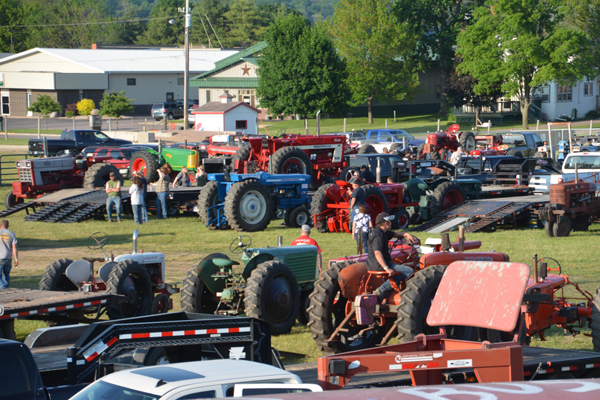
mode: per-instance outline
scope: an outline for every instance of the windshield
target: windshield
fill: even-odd
[[[401,139],[403,137],[412,138],[412,136],[405,131],[403,130],[392,130],[388,132],[393,135],[393,136]]]
[[[505,134],[503,135],[502,136],[502,144],[506,145],[510,148],[518,147],[522,147],[526,146],[526,142],[525,137],[521,134]]]
[[[154,104],[152,108],[155,109],[162,109],[163,107],[163,103],[157,103],[155,104]]]
[[[133,390],[123,387],[111,384],[104,381],[97,381],[76,394],[69,400],[158,400],[159,396],[154,395]]]
[[[563,166],[563,169],[575,169],[575,163],[578,169],[600,169],[600,156],[596,155],[576,155],[578,156],[568,157]]]

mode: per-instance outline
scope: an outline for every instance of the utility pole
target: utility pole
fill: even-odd
[[[189,12],[189,0],[186,0],[185,7],[185,31],[184,52],[185,58],[184,81],[184,130],[188,130],[188,120],[189,106],[188,102],[189,94],[189,29],[191,26],[191,16]]]

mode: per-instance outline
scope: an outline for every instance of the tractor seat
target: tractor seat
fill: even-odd
[[[239,262],[232,260],[226,259],[216,258],[211,261],[216,265],[220,267],[229,267],[235,265],[239,265]]]

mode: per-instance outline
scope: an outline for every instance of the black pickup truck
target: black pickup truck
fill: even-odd
[[[102,132],[94,130],[71,129],[67,129],[62,132],[60,139],[29,139],[29,150],[30,154],[41,154],[54,155],[69,149],[70,153],[78,153],[86,147],[91,146],[119,146],[132,144],[131,141],[111,138]],[[48,148],[46,154],[44,151],[44,140],[46,140]]]

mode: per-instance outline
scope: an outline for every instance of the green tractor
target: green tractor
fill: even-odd
[[[309,304],[309,296],[319,275],[318,250],[316,246],[309,245],[254,248],[250,248],[251,240],[249,236],[243,235],[236,238],[230,245],[230,251],[235,254],[242,254],[243,267],[233,267],[240,264],[221,253],[213,253],[203,259],[187,273],[181,292],[181,311],[199,313],[211,313],[223,315],[236,315],[243,314],[267,322],[271,328],[271,333],[275,335],[289,333],[297,318],[300,323],[308,323],[307,309]]]
[[[132,179],[135,172],[142,171],[146,179],[150,182],[154,182],[158,180],[159,176],[157,170],[163,165],[168,163],[171,167],[171,180],[186,166],[189,170],[189,175],[192,182],[195,180],[195,173],[201,162],[198,151],[194,150],[174,148],[165,148],[160,145],[158,151],[151,149],[142,150],[135,152],[132,156],[129,168],[129,175]]]

